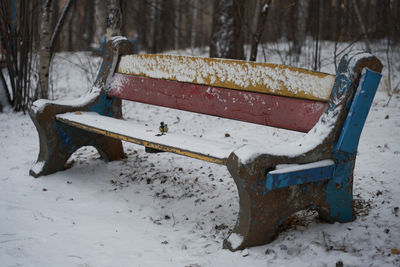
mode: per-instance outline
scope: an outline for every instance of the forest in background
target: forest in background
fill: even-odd
[[[387,52],[387,62],[390,66],[390,54],[399,52],[400,30],[400,1],[394,0],[221,0],[67,0],[2,0],[0,7],[1,31],[0,31],[3,65],[7,65],[8,73],[0,75],[3,82],[7,77],[18,77],[11,80],[12,93],[7,96],[14,110],[25,110],[29,102],[37,98],[47,98],[47,93],[43,94],[36,88],[48,83],[48,79],[40,79],[48,74],[53,53],[67,51],[88,51],[101,46],[110,23],[118,28],[118,33],[135,40],[140,53],[158,53],[170,50],[204,48],[209,46],[209,56],[252,60],[256,60],[257,46],[261,46],[264,54],[271,53],[264,44],[283,42],[288,43],[287,56],[291,59],[287,63],[320,71],[321,63],[321,46],[324,41],[353,44],[361,43],[365,49],[372,52],[371,44],[384,41]],[[307,64],[302,63],[299,57],[305,47],[309,50]],[[31,80],[32,69],[39,69],[37,79]],[[344,50],[338,51],[335,44],[334,58],[340,57]],[[35,93],[28,92],[33,85]],[[39,73],[47,65],[45,73]]]
[[[262,33],[261,42],[275,42],[283,39],[295,43],[301,34],[322,40],[336,41],[340,42],[372,41],[384,38],[389,38],[396,43],[400,41],[400,1],[394,0],[276,0],[269,1],[255,0],[225,0],[221,1],[207,0],[121,0],[121,34],[131,38],[136,36],[140,48],[148,52],[154,53],[175,49],[206,46],[210,44],[213,24],[213,14],[216,4],[226,2],[236,2],[239,17],[236,26],[240,28],[244,44],[250,44],[254,34],[261,7],[265,3],[270,2],[269,10]],[[92,43],[100,44],[106,32],[107,4],[105,0],[76,0],[72,3],[57,44],[57,51],[77,51],[88,50]],[[34,39],[38,45],[41,0],[31,0]],[[54,29],[66,0],[53,0],[52,7],[51,28]]]

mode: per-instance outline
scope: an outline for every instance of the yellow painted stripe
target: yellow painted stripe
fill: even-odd
[[[212,58],[150,54],[148,55],[130,55],[122,56],[119,63],[117,72],[124,74],[192,83],[211,86],[256,92],[323,101],[328,101],[334,82],[335,76],[329,74],[311,71],[293,67],[276,64],[251,62],[236,60]],[[118,87],[118,81],[115,82]]]
[[[57,120],[69,125],[82,129],[107,136],[117,139],[125,141],[152,148],[168,152],[170,152],[189,157],[199,159],[205,161],[223,165],[227,164],[226,163],[226,159],[222,159],[209,156],[184,150],[177,148],[159,144],[155,143],[148,142],[140,139],[134,138],[116,133],[100,129],[90,126],[79,123],[61,118],[57,118]]]

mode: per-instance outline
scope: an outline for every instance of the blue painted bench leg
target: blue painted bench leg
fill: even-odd
[[[350,158],[337,165],[334,173],[334,177],[330,180],[326,188],[326,202],[329,207],[329,214],[320,214],[321,218],[329,222],[347,222],[351,221],[355,219],[353,208],[353,171],[354,167],[355,157]]]
[[[353,100],[348,113],[337,142],[332,149],[332,155],[337,163],[333,179],[330,182],[326,190],[326,201],[330,207],[330,214],[323,218],[329,221],[333,221],[346,222],[355,219],[353,212],[353,201],[352,197],[353,177],[353,172],[359,139],[365,122],[379,84],[381,78],[381,74],[366,68],[362,70],[362,75]]]

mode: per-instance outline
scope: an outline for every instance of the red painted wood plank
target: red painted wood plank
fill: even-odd
[[[116,73],[110,90],[109,95],[128,100],[188,111],[205,114],[259,124],[303,132],[308,132],[318,120],[324,109],[326,104],[323,102],[293,98],[243,91],[172,81],[120,74]]]

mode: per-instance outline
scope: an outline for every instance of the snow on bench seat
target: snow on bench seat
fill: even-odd
[[[94,112],[79,112],[75,113],[67,113],[56,115],[57,120],[69,125],[93,132],[98,133],[115,138],[163,151],[175,153],[215,163],[220,164],[225,164],[226,160],[232,151],[238,147],[231,144],[185,135],[179,133],[169,132],[163,135],[157,136],[158,131],[141,125],[136,124],[133,122],[100,115]]]

